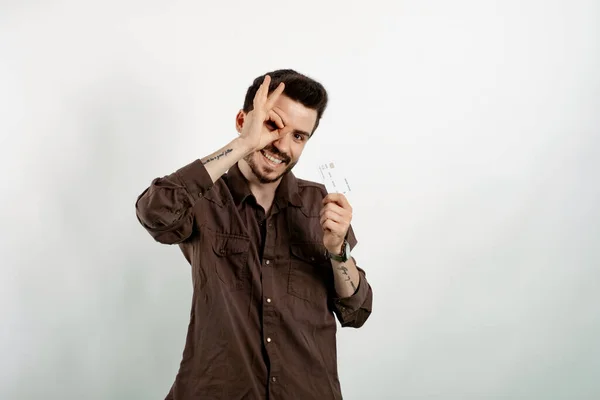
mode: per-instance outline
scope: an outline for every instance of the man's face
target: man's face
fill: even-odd
[[[293,168],[298,161],[300,156],[316,122],[317,114],[316,110],[310,109],[282,94],[277,100],[273,108],[274,112],[279,115],[283,122],[284,126],[281,130],[280,138],[268,145],[263,149],[250,154],[244,158],[253,173],[261,183],[270,183],[276,181]],[[271,129],[276,128],[273,123]]]

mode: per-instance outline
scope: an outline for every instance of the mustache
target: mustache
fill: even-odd
[[[282,159],[283,162],[287,164],[291,161],[291,157],[288,156],[288,155],[281,152],[274,146],[272,145],[268,145],[262,150],[265,150],[276,156],[281,159]]]

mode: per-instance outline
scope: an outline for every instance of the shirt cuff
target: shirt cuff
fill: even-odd
[[[368,294],[368,285],[362,272],[359,269],[359,284],[357,289],[354,294],[348,297],[340,298],[334,298],[334,303],[337,309],[344,315],[350,314],[357,311],[364,303]]]
[[[193,204],[204,195],[207,191],[211,189],[214,184],[208,172],[200,159],[199,159],[181,168],[175,172],[175,174],[185,188],[192,201]]]

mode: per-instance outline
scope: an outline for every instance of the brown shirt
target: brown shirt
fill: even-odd
[[[342,399],[337,369],[336,348],[336,316],[342,325],[357,328],[363,325],[371,313],[372,291],[363,270],[359,268],[360,282],[355,294],[347,298],[336,298],[332,266],[324,246],[319,214],[326,191],[323,185],[297,178],[291,173],[286,174],[277,189],[271,212],[266,219],[264,210],[257,202],[237,164],[214,183],[199,159],[168,176],[155,179],[136,201],[137,217],[145,229],[160,243],[178,244],[192,268],[193,288],[192,308],[185,347],[178,374],[167,398],[175,400],[202,399],[249,400]],[[352,249],[358,243],[351,226],[347,238]]]

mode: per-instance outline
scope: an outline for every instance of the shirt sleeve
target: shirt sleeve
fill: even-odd
[[[208,172],[200,160],[197,160],[164,177],[154,179],[149,187],[142,192],[138,197],[135,204],[137,217],[142,226],[146,229],[155,240],[164,244],[178,244],[190,237],[193,231],[194,219],[193,208],[197,201],[205,195],[214,185]]]
[[[342,327],[351,327],[358,328],[362,326],[370,316],[372,309],[372,288],[367,280],[365,271],[359,267],[354,257],[351,257],[357,266],[360,278],[358,286],[354,294],[348,297],[342,298],[337,297],[333,299],[334,312]],[[351,225],[346,238],[350,246],[351,250],[355,247],[358,242]]]

